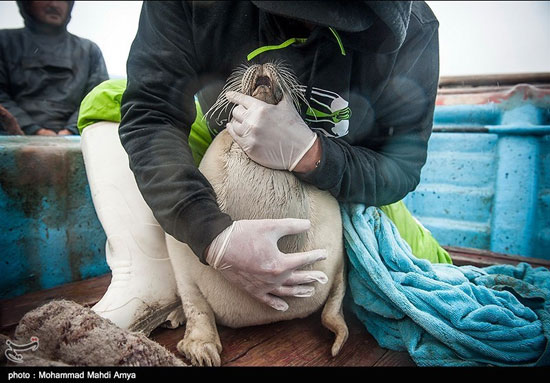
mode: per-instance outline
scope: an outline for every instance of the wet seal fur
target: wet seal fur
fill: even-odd
[[[264,324],[309,316],[323,307],[322,324],[336,334],[331,352],[334,357],[339,352],[348,336],[348,329],[343,316],[342,305],[346,289],[343,235],[339,205],[333,196],[299,180],[291,172],[268,169],[250,160],[225,129],[212,142],[200,164],[199,169],[213,186],[220,209],[236,220],[247,219],[294,218],[309,219],[312,227],[305,233],[284,237],[279,242],[279,248],[283,253],[301,252],[325,248],[328,253],[327,259],[307,267],[323,271],[329,279],[327,284],[315,283],[315,295],[306,298],[284,297],[290,307],[284,312],[278,311],[257,300],[225,279],[220,272],[202,263],[187,245],[167,235],[168,252],[172,263],[186,321],[185,337],[176,346],[194,365],[220,366],[222,347],[215,323],[234,328]],[[239,68],[228,80],[218,100],[207,114],[211,115],[230,106],[224,95],[228,90],[237,90],[272,104],[279,103],[284,91],[293,99],[297,108],[299,98],[303,97],[298,89],[298,82],[286,66],[279,62]]]

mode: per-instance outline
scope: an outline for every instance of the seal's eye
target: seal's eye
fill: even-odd
[[[256,88],[263,85],[264,86],[271,87],[271,81],[268,76],[258,76],[255,83],[255,88]]]

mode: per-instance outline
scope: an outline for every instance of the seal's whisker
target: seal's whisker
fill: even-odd
[[[306,99],[303,92],[302,92],[297,78],[291,71],[286,69],[286,67],[281,68],[276,68],[278,69],[281,81],[281,87],[284,88],[284,92],[290,96],[297,110],[300,110],[300,101],[304,103],[310,109],[309,103]]]
[[[204,115],[203,119],[214,117],[217,123],[221,125],[226,120],[220,121],[221,115],[226,112],[230,103],[225,96],[228,91],[243,92],[243,80],[245,77],[250,75],[250,68],[257,64],[250,66],[243,63],[236,68],[229,76],[216,101]],[[230,113],[232,112],[233,108],[231,108]]]
[[[211,107],[204,115],[203,119],[215,117],[215,122],[221,125],[228,121],[227,117],[220,122],[221,115],[231,116],[234,106],[225,96],[228,91],[235,91],[246,94],[251,94],[251,85],[255,78],[258,68],[262,66],[258,64],[241,64],[230,74],[220,94],[215,102]],[[300,84],[298,79],[288,64],[283,60],[278,59],[269,63],[263,64],[264,73],[268,73],[281,92],[289,97],[296,109],[300,112],[301,104],[305,104],[309,110],[311,108],[308,101],[305,97],[305,87]],[[229,107],[229,115],[227,113]]]
[[[217,113],[216,120],[217,123],[220,123],[219,119],[222,113],[226,111],[228,106],[230,103],[224,95],[229,91],[242,91],[242,87],[241,80],[244,74],[248,68],[244,65],[242,65],[234,71],[229,77],[221,92],[216,101],[211,107],[204,115],[203,119],[213,116]]]

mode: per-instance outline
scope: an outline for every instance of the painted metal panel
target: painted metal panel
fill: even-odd
[[[413,213],[443,245],[463,246],[540,258],[550,259],[550,91],[540,91],[530,86],[520,85],[509,91],[483,96],[477,94],[471,98],[483,104],[458,104],[448,96],[439,99],[434,120],[434,132],[429,144],[427,165],[423,168],[419,187],[404,199]],[[105,235],[94,210],[80,149],[80,137],[0,137],[0,299],[7,298],[103,274],[109,270],[105,261]],[[461,93],[460,102],[467,101],[468,97]]]
[[[108,269],[105,259],[105,235],[94,211],[80,149],[80,138],[0,136],[0,300],[26,293],[104,274]]]
[[[498,252],[546,259],[550,259],[550,107],[550,91],[526,85],[519,85],[508,91],[495,93],[484,97],[476,95],[471,99],[489,101],[482,104],[455,104],[447,98],[440,99],[434,117],[434,132],[429,143],[428,160],[422,172],[421,181],[417,189],[405,198],[405,202],[412,212],[433,234],[441,244],[485,249]],[[461,101],[468,101],[462,94]]]

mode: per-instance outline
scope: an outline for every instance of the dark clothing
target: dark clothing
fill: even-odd
[[[311,104],[319,111],[316,118],[304,113],[305,120],[321,139],[322,157],[320,165],[308,175],[296,174],[299,178],[333,194],[340,201],[379,206],[397,202],[417,186],[427,153],[427,143],[431,132],[439,72],[437,20],[425,2],[399,3],[400,10],[391,9],[398,20],[389,18],[386,7],[392,8],[393,1],[376,3],[364,15],[372,20],[372,25],[362,32],[338,32],[343,48],[330,28],[318,26],[308,35],[295,35],[304,32],[290,26],[288,21],[259,9],[250,2],[181,2],[144,2],[137,35],[131,49],[127,66],[128,85],[122,101],[120,135],[141,192],[164,230],[179,240],[188,244],[199,257],[214,238],[233,221],[219,210],[212,187],[194,165],[188,142],[190,127],[196,115],[193,98],[196,93],[204,111],[210,107],[229,74],[246,60],[248,54],[261,46],[277,45],[293,37],[308,37],[306,42],[262,53],[251,61],[260,63],[277,58],[285,60],[297,75]],[[212,131],[224,128],[210,121]]]
[[[18,2],[21,13],[25,20],[25,29],[0,30],[0,102],[16,119],[25,134],[32,135],[42,128],[50,129],[56,132],[68,128],[72,133],[79,134],[76,127],[80,103],[86,94],[101,82],[108,79],[107,71],[100,48],[89,40],[70,34],[66,29],[66,25],[53,34],[43,34],[32,17],[28,14],[23,6]]]

